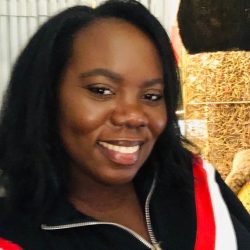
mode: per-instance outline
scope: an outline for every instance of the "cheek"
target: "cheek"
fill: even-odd
[[[61,102],[61,108],[59,120],[59,126],[72,132],[76,134],[87,134],[92,132],[96,130],[104,124],[109,114],[108,108],[103,105],[98,105],[94,104],[90,101],[86,101],[86,98],[76,98],[72,100],[67,102]]]
[[[63,142],[64,146],[70,157],[75,161],[81,163],[82,159],[82,154],[91,154],[90,146],[95,144],[99,134],[102,129],[102,126],[105,122],[105,113],[99,109],[93,110],[88,108],[88,106],[84,106],[84,108],[80,108],[76,109],[71,106],[66,106],[61,105],[62,110],[59,119],[59,126],[61,138]]]
[[[74,111],[69,111],[63,110],[65,111],[61,114],[59,123],[61,128],[68,130],[73,133],[79,135],[86,135],[93,132],[98,130],[105,122],[107,114],[99,110],[93,110],[91,113],[91,109],[80,109],[82,110]]]
[[[161,108],[159,112],[155,112],[153,116],[152,118],[151,116],[152,124],[152,129],[154,133],[154,136],[157,137],[162,133],[165,128],[167,124],[167,113],[166,108]]]

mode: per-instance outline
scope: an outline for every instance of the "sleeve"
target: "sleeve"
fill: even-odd
[[[249,249],[250,243],[250,216],[237,197],[225,183],[222,179],[219,174],[213,166],[205,161],[203,166],[206,171],[211,200],[212,202],[216,227],[216,249],[230,249],[245,250]]]
[[[218,172],[216,172],[216,180],[218,184],[222,195],[230,212],[250,233],[250,216],[245,208],[238,198],[225,183],[222,179]]]
[[[14,243],[3,238],[0,238],[0,249],[3,250],[23,250],[20,246]]]

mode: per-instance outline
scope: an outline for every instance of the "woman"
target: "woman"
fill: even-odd
[[[160,24],[142,5],[135,1],[108,1],[95,9],[77,6],[62,12],[45,23],[35,35],[20,56],[13,71],[3,110],[0,131],[0,157],[6,191],[2,206],[4,210],[0,227],[0,235],[4,244],[15,244],[23,249],[203,249],[213,249],[224,244],[218,239],[218,233],[214,226],[221,225],[221,220],[216,221],[209,193],[202,161],[192,155],[183,145],[185,141],[180,135],[175,114],[179,90],[179,82],[174,57],[168,37]],[[218,183],[223,192],[224,200],[221,196],[218,203],[224,205],[225,220],[229,228],[227,233],[220,232],[222,236],[231,236],[234,248],[245,250],[249,243],[249,216],[217,175]]]

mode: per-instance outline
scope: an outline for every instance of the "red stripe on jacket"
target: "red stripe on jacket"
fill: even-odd
[[[208,184],[206,171],[204,169],[201,160],[196,159],[194,165],[193,171],[194,177],[195,201],[196,205],[197,227],[196,237],[195,250],[215,250],[215,241],[216,229],[213,208],[211,200],[209,188]]]

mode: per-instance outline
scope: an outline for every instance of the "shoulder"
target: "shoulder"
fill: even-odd
[[[250,216],[246,209],[235,194],[226,184],[221,177],[217,171],[216,173],[216,180],[220,189],[221,193],[222,196],[231,214],[240,222],[246,227],[250,234]]]
[[[10,216],[7,211],[6,206],[5,207],[6,202],[5,198],[1,197],[0,200],[0,249],[11,249],[16,250],[23,249],[18,243],[18,242],[16,235],[18,230],[19,232],[17,225],[16,226],[13,222],[13,220],[15,216]]]
[[[238,198],[234,193],[227,185],[222,178],[219,173],[213,165],[204,160],[200,160],[199,165],[199,166],[205,174],[207,183],[211,197],[212,201],[217,202],[221,199],[225,204],[230,213],[237,217],[240,221],[243,221],[246,225],[249,231],[250,231],[250,216]],[[193,168],[197,167],[197,163],[195,167]]]
[[[0,200],[0,215],[1,213],[0,220],[0,249],[11,249],[15,250],[28,249],[32,249],[31,247],[41,242],[40,246],[42,244],[41,237],[40,233],[41,231],[39,227],[32,223],[32,220],[26,215],[17,211],[18,212],[7,213],[5,206],[5,201],[2,197]]]
[[[8,240],[4,238],[1,238],[0,236],[0,249],[7,250],[9,249],[14,250],[22,250],[23,248],[19,245]]]
[[[216,234],[217,244],[222,246],[226,245],[231,244],[232,249],[248,249],[245,247],[250,245],[250,217],[246,210],[241,203],[237,197],[224,182],[220,175],[212,165],[205,161],[199,159],[194,163],[193,172],[194,170],[195,194],[197,198],[199,195],[199,199],[196,198],[196,203],[198,202],[198,206],[196,204],[196,208],[201,208],[203,211],[207,209],[207,205],[210,204],[212,211],[214,219],[216,230]],[[229,239],[227,242],[220,240],[225,238]],[[205,199],[208,203],[203,203]],[[227,249],[223,247],[219,249]]]

